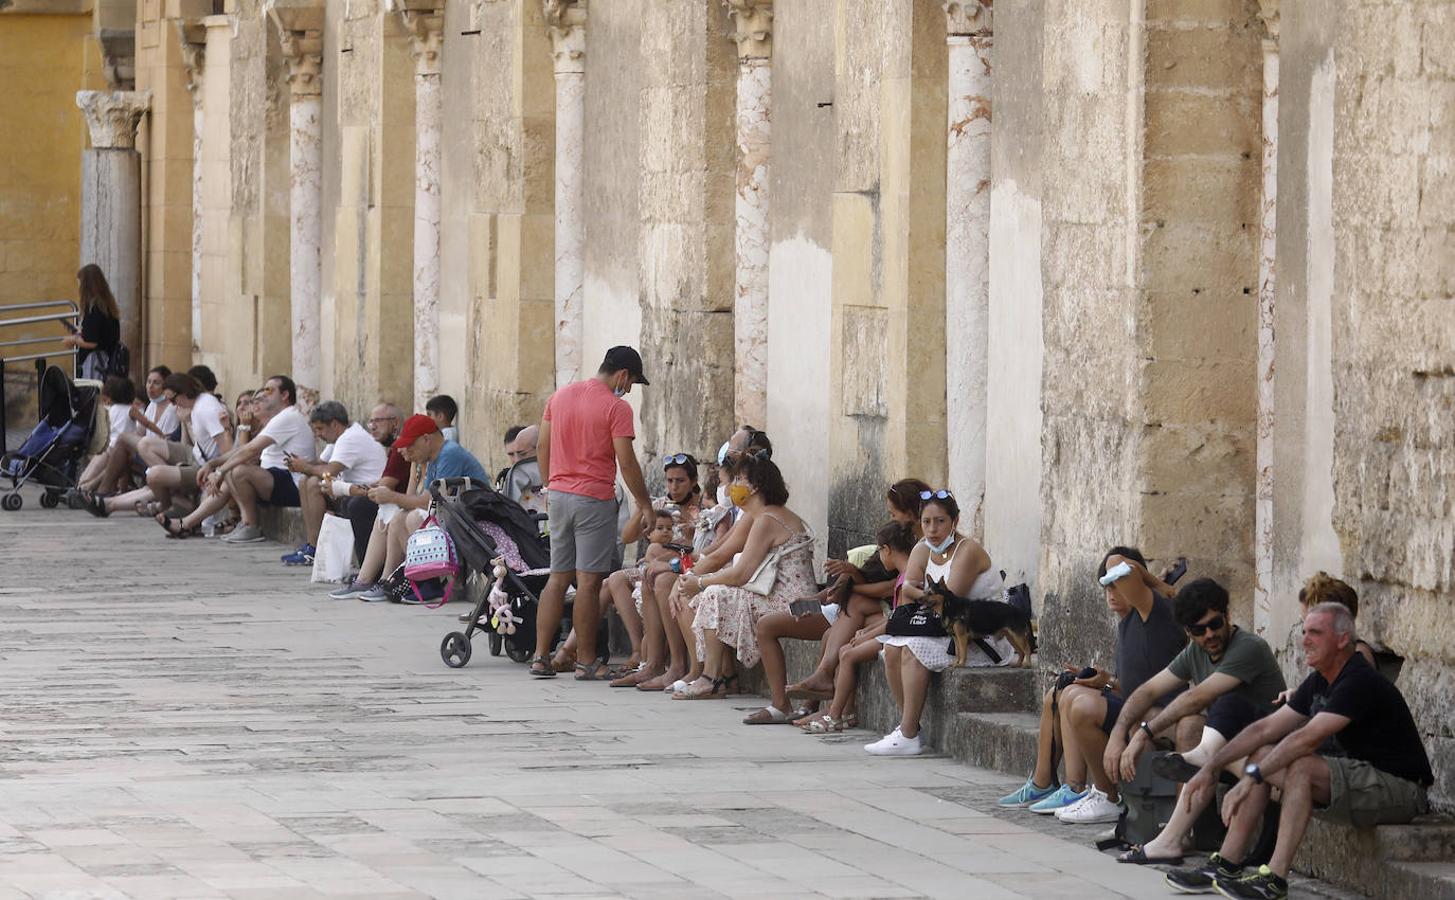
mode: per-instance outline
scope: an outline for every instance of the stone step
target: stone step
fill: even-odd
[[[1036,758],[1039,718],[1037,714],[1025,712],[961,712],[954,716],[949,728],[937,742],[944,751],[958,760],[1010,775],[1022,776],[1028,773]]]
[[[1295,860],[1295,869],[1354,888],[1372,896],[1395,897],[1455,897],[1455,855],[1455,820],[1431,814],[1406,825],[1383,825],[1372,828],[1355,828],[1331,823],[1315,818],[1310,821],[1306,837]],[[1437,876],[1447,878],[1443,894],[1422,889],[1405,891],[1403,885],[1409,878],[1431,879]]]
[[[259,505],[258,510],[259,525],[266,537],[293,549],[305,542],[306,534],[301,510],[296,508],[283,508],[264,505]]]
[[[1445,862],[1392,862],[1383,867],[1378,885],[1370,894],[1383,900],[1402,900],[1406,898],[1420,898],[1424,900],[1455,900],[1455,863]]]

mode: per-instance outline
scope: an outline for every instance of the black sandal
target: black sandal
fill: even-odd
[[[552,678],[556,677],[557,673],[549,657],[543,656],[537,656],[531,660],[528,671],[531,676],[539,678]]]
[[[1175,866],[1182,864],[1184,857],[1180,854],[1174,857],[1158,858],[1148,858],[1143,845],[1136,845],[1116,857],[1117,862],[1136,865],[1168,865]]]

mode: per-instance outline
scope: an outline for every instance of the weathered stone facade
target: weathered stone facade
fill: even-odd
[[[798,508],[834,551],[862,542],[882,520],[884,484],[907,474],[956,489],[994,560],[1039,599],[1045,664],[1110,660],[1111,626],[1091,570],[1109,544],[1134,543],[1160,562],[1181,555],[1231,588],[1236,619],[1268,636],[1295,672],[1296,588],[1318,568],[1343,576],[1362,591],[1361,631],[1404,663],[1399,678],[1435,751],[1441,804],[1455,800],[1455,745],[1447,721],[1453,630],[1440,615],[1455,577],[1451,417],[1455,330],[1451,160],[1455,157],[1455,20],[1444,3],[1349,0],[1280,6],[1272,0],[1119,0],[991,2],[767,0],[237,0],[202,10],[177,2],[136,3],[137,36],[168,33],[111,66],[167,94],[142,123],[147,361],[192,347],[231,391],[316,357],[318,390],[356,410],[441,389],[461,400],[463,437],[493,463],[501,430],[536,417],[559,378],[588,373],[612,343],[639,344],[654,384],[635,393],[644,458],[686,450],[708,459],[738,417],[771,431]],[[319,8],[317,339],[295,329],[308,298],[299,281],[299,204],[287,35],[268,12]],[[186,84],[200,64],[200,142]]]

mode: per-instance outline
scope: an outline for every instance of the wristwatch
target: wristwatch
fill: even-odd
[[[1251,762],[1245,765],[1244,770],[1245,775],[1252,778],[1254,782],[1261,785],[1264,781],[1260,767],[1255,763]]]

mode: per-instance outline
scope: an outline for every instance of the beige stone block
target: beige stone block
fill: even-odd
[[[519,305],[519,323],[516,331],[518,354],[516,391],[544,397],[554,389],[554,355],[555,315],[553,301],[547,300],[524,300]],[[600,361],[586,360],[584,368],[594,372],[593,364]]]
[[[1341,78],[1344,71],[1361,72],[1391,71],[1396,77],[1413,77],[1421,72],[1422,20],[1427,18],[1420,4],[1395,3],[1386,5],[1354,4],[1340,11],[1340,28],[1350,28],[1347,34],[1358,35],[1358,40],[1339,41]],[[1426,33],[1425,40],[1440,37]]]
[[[888,415],[887,388],[889,349],[886,339],[887,325],[887,311],[877,307],[846,305],[842,309],[839,353],[843,367],[840,411],[842,415],[884,417]]]
[[[1256,296],[1258,283],[1257,260],[1258,236],[1256,229],[1235,223],[1207,224],[1180,222],[1165,223],[1149,222],[1142,232],[1142,283],[1147,291],[1165,295],[1184,294],[1194,297],[1205,295],[1245,292]]]
[[[1216,91],[1222,89],[1238,93],[1261,88],[1261,48],[1260,37],[1249,21],[1246,11],[1232,27],[1160,28],[1149,22],[1145,37],[1146,51],[1146,83],[1148,87],[1182,87]]]
[[[1233,360],[1178,361],[1155,359],[1144,363],[1143,400],[1147,421],[1157,423],[1195,423],[1200,422],[1251,423],[1255,414],[1256,398],[1253,363]]]
[[[376,258],[378,269],[378,283],[382,292],[412,296],[413,282],[413,248],[414,222],[412,208],[384,207],[379,209],[379,254]]]
[[[542,211],[553,209],[554,199],[554,118],[531,117],[521,120],[523,154],[520,189],[525,211]]]
[[[1188,292],[1150,295],[1147,302],[1149,319],[1145,326],[1150,338],[1151,353],[1156,359],[1171,363],[1221,360],[1252,365],[1257,355],[1257,293],[1203,291],[1195,295]]]
[[[554,291],[554,216],[549,213],[534,212],[520,217],[520,297],[524,300],[542,300],[553,301]]]
[[[1340,153],[1340,137],[1336,132],[1334,211],[1335,222],[1340,222],[1387,226],[1405,223],[1419,207],[1420,158],[1411,154],[1398,155],[1371,153]]]
[[[875,233],[876,212],[872,200],[865,195],[854,193],[834,193],[832,201],[833,223],[833,301],[835,306],[868,306],[877,305],[875,290],[877,279],[872,241]]]
[[[521,277],[523,264],[521,238],[523,216],[516,214],[499,214],[497,218],[498,277],[496,287],[495,302],[512,307],[520,300]]]
[[[1261,153],[1260,98],[1256,92],[1249,90],[1229,95],[1214,95],[1177,89],[1175,90],[1147,90],[1144,109],[1147,151],[1156,155]]]
[[[1256,160],[1234,157],[1169,157],[1149,159],[1144,163],[1142,213],[1146,219],[1211,224],[1255,223],[1261,190],[1260,172]]]
[[[496,276],[498,255],[496,221],[494,214],[477,214],[468,215],[469,271],[470,295],[492,298],[496,292]]]
[[[1435,117],[1445,113],[1432,110],[1432,85],[1428,80],[1417,78],[1400,78],[1372,75],[1356,79],[1357,89],[1347,101],[1351,111],[1352,139],[1363,145],[1398,154],[1422,154],[1430,150],[1430,126]]]
[[[1242,0],[1146,0],[1145,18],[1149,23],[1172,24],[1204,23],[1218,25],[1232,22],[1245,23],[1249,20],[1247,4]]]
[[[1429,156],[1421,161],[1420,202],[1418,220],[1421,225],[1434,227],[1455,224],[1455,145],[1445,148],[1447,155]]]
[[[1228,428],[1216,423],[1194,423],[1190,424],[1161,424],[1145,429],[1140,440],[1144,463],[1141,474],[1144,492],[1158,494],[1171,493],[1215,496],[1231,494],[1240,497],[1253,482],[1255,471],[1254,441],[1251,430]]]

